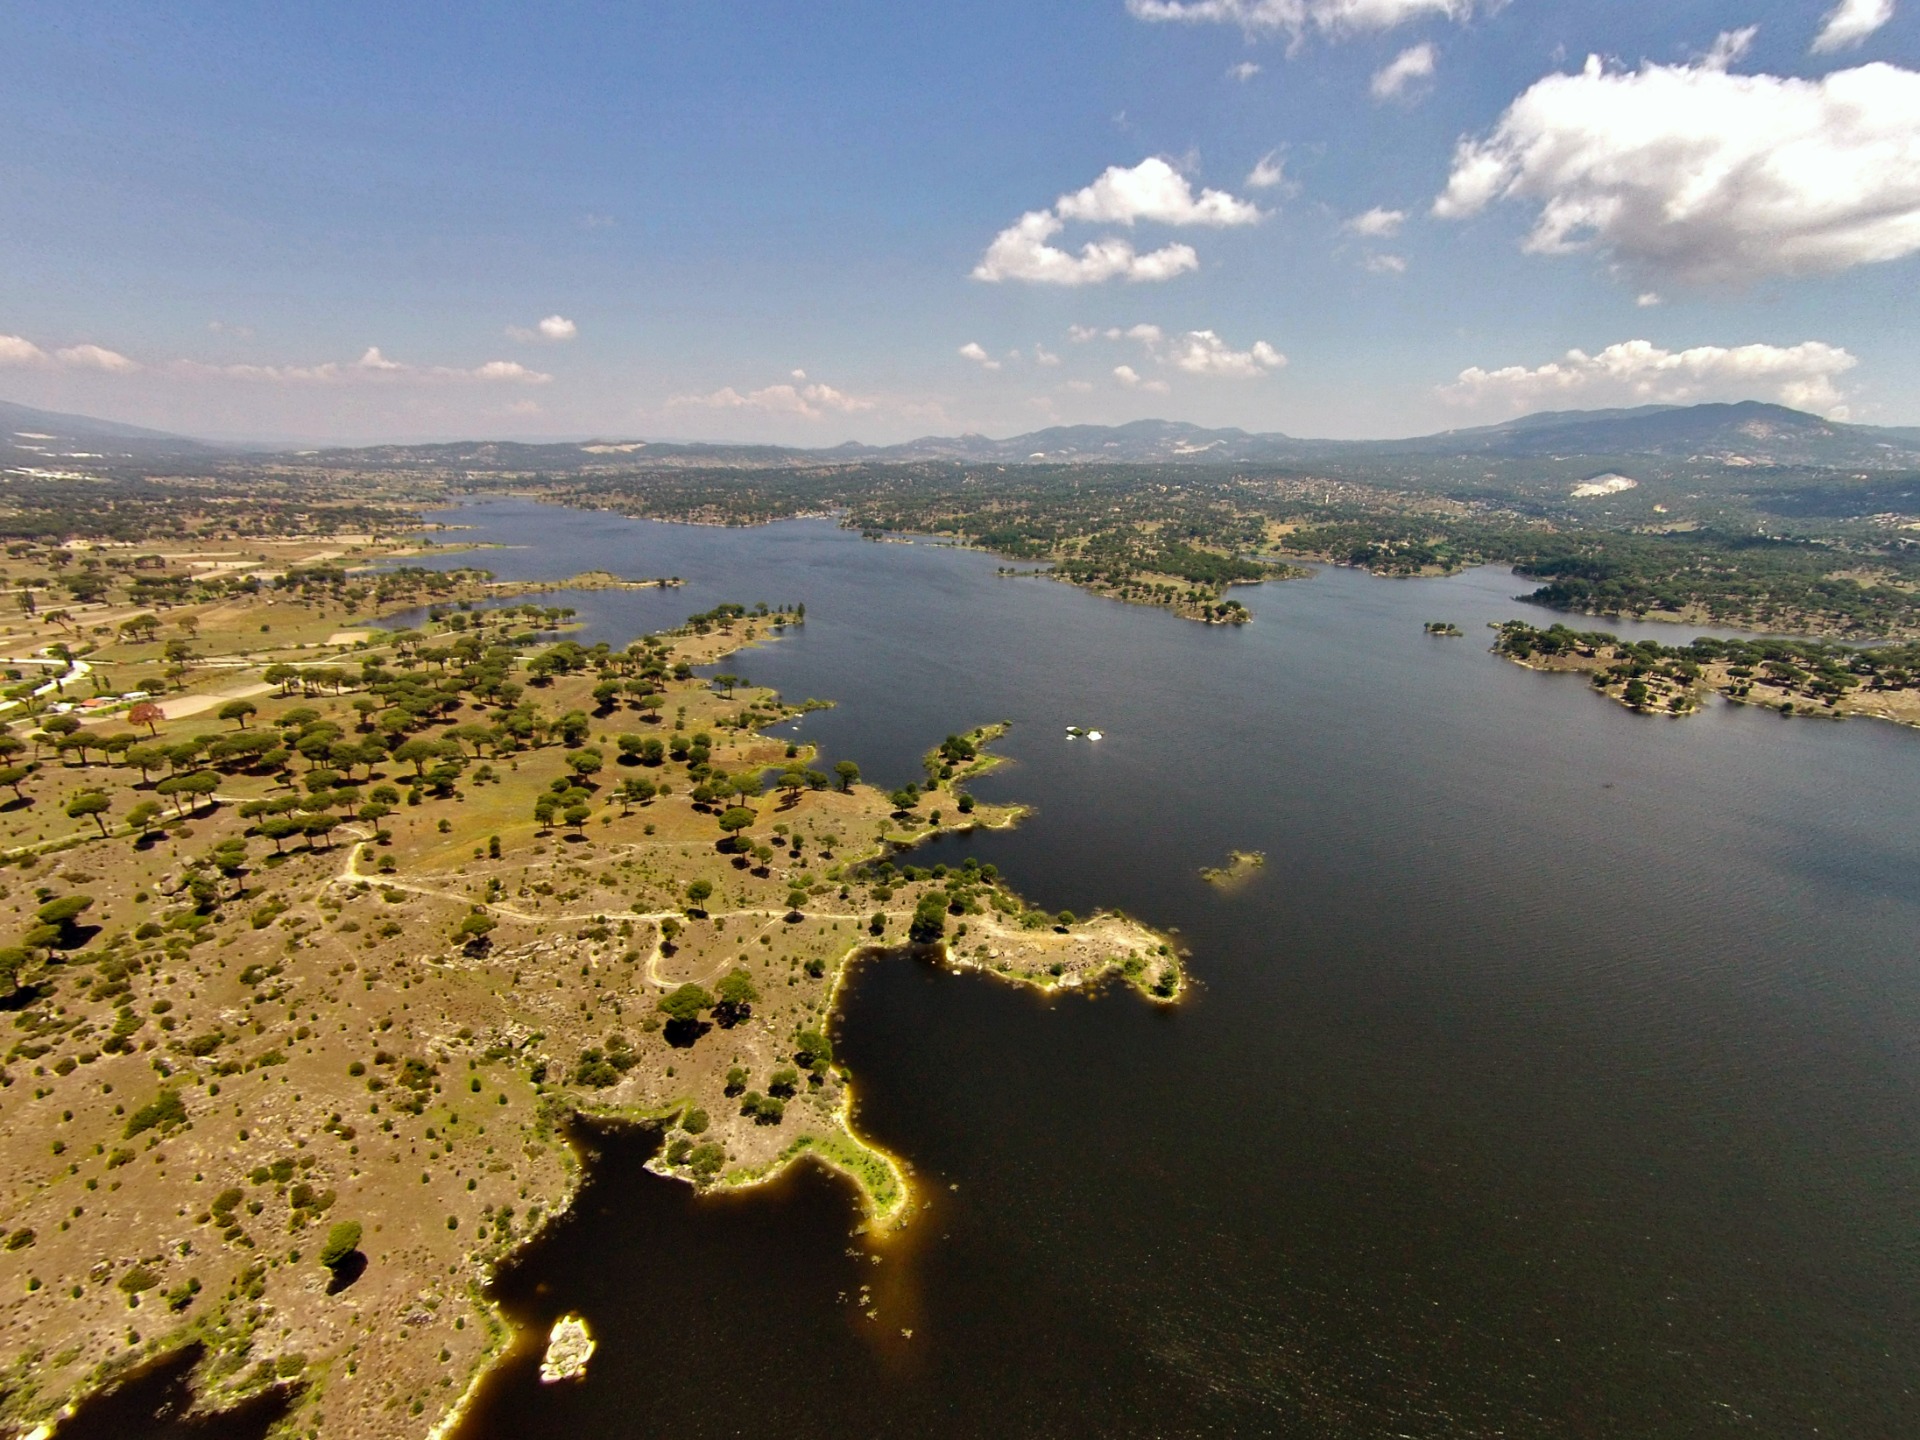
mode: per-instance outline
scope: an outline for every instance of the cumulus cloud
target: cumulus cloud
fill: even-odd
[[[1189,181],[1163,159],[1151,157],[1130,168],[1112,166],[1086,188],[1060,196],[1051,209],[1031,211],[996,236],[971,276],[986,283],[1013,280],[1070,286],[1099,283],[1118,278],[1134,282],[1163,281],[1199,267],[1198,255],[1190,246],[1177,243],[1142,253],[1123,237],[1109,236],[1085,243],[1076,255],[1051,243],[1069,221],[1132,226],[1141,220],[1176,227],[1201,226],[1215,228],[1252,224],[1262,217],[1257,207],[1224,191],[1205,189],[1195,193]]]
[[[536,341],[559,342],[569,341],[577,337],[578,327],[574,321],[557,313],[541,319],[534,327],[508,326],[506,332],[513,339],[524,342]]]
[[[1828,53],[1858,45],[1892,18],[1894,11],[1894,0],[1841,0],[1826,16],[1822,28],[1810,47],[1814,53]]]
[[[1261,72],[1262,68],[1258,63],[1247,61],[1242,61],[1230,67],[1227,73],[1229,77],[1243,83],[1248,81]]]
[[[16,335],[0,335],[0,365],[8,365],[97,370],[112,373],[129,373],[140,369],[139,364],[123,354],[89,343],[59,348],[50,353],[30,340]]]
[[[1072,326],[1069,337],[1078,343],[1101,338],[1111,341],[1130,341],[1138,344],[1155,363],[1196,376],[1239,379],[1256,378],[1288,365],[1287,358],[1264,340],[1256,341],[1246,350],[1234,350],[1212,329],[1186,331],[1169,337],[1158,325],[1143,323],[1126,328],[1113,327],[1103,330]],[[1123,365],[1114,371],[1124,385],[1145,384],[1131,367]]]
[[[971,276],[986,283],[1013,280],[1068,286],[1095,284],[1120,277],[1132,282],[1163,281],[1198,268],[1198,254],[1188,245],[1175,243],[1141,254],[1124,238],[1110,237],[1085,243],[1077,255],[1047,243],[1064,228],[1063,223],[1048,211],[1030,211],[996,237]]]
[[[1170,387],[1163,381],[1155,379],[1144,379],[1130,365],[1122,364],[1114,368],[1113,373],[1116,379],[1123,387],[1155,393],[1167,393]]]
[[[38,365],[50,363],[51,357],[37,345],[21,336],[13,335],[0,335],[0,364],[13,365]]]
[[[824,419],[830,414],[845,414],[874,409],[876,402],[869,398],[850,395],[825,384],[808,380],[805,371],[793,371],[795,384],[781,383],[742,393],[730,386],[702,395],[683,395],[671,397],[667,403],[676,407],[687,406],[721,410],[750,410],[811,420]]]
[[[1405,273],[1407,266],[1407,260],[1400,255],[1389,253],[1375,253],[1367,256],[1362,263],[1364,268],[1372,273],[1397,275]]]
[[[1437,49],[1432,43],[1422,43],[1406,49],[1373,75],[1370,82],[1370,91],[1376,100],[1398,99],[1418,82],[1432,77],[1436,69]]]
[[[1164,159],[1150,156],[1131,168],[1112,166],[1088,186],[1058,199],[1054,212],[1064,220],[1119,223],[1130,226],[1140,219],[1176,226],[1224,227],[1252,224],[1262,217],[1258,208],[1223,191],[1204,189],[1196,196],[1189,181]]]
[[[976,342],[969,342],[959,348],[957,354],[981,366],[984,370],[995,371],[1001,369],[1001,362],[992,358],[986,350]]]
[[[1546,76],[1514,101],[1488,136],[1459,143],[1447,185],[1432,210],[1446,219],[1469,216],[1502,199],[1539,207],[1525,249],[1549,255],[1593,247],[1635,269],[1698,284],[1749,282],[1765,276],[1822,273],[1895,259],[1920,250],[1920,74],[1878,62],[1814,80],[1735,74],[1705,65],[1646,65],[1636,72],[1609,71],[1596,56],[1578,74]]]
[[[1844,420],[1848,411],[1835,379],[1857,366],[1857,358],[1846,350],[1817,340],[1786,347],[1757,343],[1732,347],[1702,346],[1672,352],[1643,339],[1612,344],[1593,356],[1575,348],[1559,360],[1535,367],[1511,366],[1490,370],[1471,366],[1439,391],[1448,401],[1473,406],[1490,404],[1518,410],[1577,397],[1585,403],[1676,403],[1763,398]]]
[[[1157,22],[1216,23],[1236,25],[1249,35],[1283,32],[1298,38],[1310,30],[1334,36],[1387,30],[1410,21],[1433,16],[1457,20],[1467,19],[1476,9],[1475,0],[1128,0],[1128,11],[1139,19]],[[1477,7],[1492,10],[1498,1]]]
[[[451,372],[456,375],[471,373],[474,378],[486,381],[510,381],[534,383],[543,383],[551,377],[534,371],[516,362],[496,360],[484,363],[470,372]]]
[[[140,368],[136,362],[122,354],[93,344],[81,344],[56,350],[54,357],[60,364],[74,368],[96,369],[113,373],[128,373]]]
[[[1212,377],[1235,378],[1256,378],[1286,365],[1287,359],[1266,341],[1257,341],[1246,351],[1233,351],[1213,330],[1190,331],[1172,343],[1167,352],[1167,362],[1186,373]]]
[[[1369,238],[1385,238],[1397,234],[1407,217],[1405,212],[1381,207],[1375,207],[1346,220],[1344,228],[1354,234]]]
[[[1049,351],[1042,345],[1036,342],[1033,348],[1033,356],[1035,363],[1044,367],[1054,367],[1061,364],[1061,357],[1056,353]]]

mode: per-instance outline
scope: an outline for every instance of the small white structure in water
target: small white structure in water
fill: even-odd
[[[1099,740],[1104,737],[1101,731],[1078,726],[1068,726],[1066,732],[1067,738],[1086,738],[1090,740]]]
[[[568,1314],[557,1320],[551,1329],[547,1348],[540,1367],[541,1382],[547,1384],[583,1377],[596,1345],[583,1318],[575,1314]]]

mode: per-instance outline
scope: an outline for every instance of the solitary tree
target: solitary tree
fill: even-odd
[[[363,1234],[362,1225],[356,1221],[346,1221],[334,1224],[318,1255],[319,1263],[330,1270],[337,1270],[356,1252]]]
[[[490,944],[488,937],[498,922],[484,910],[475,909],[464,917],[454,934],[454,941],[470,951],[483,952]]]
[[[127,818],[129,826],[135,831],[137,836],[144,839],[154,829],[154,821],[158,819],[162,812],[162,808],[158,802],[151,800],[144,800],[135,805],[129,812]]]
[[[221,706],[217,712],[218,719],[235,721],[241,729],[246,728],[247,717],[258,713],[258,707],[247,699],[234,699]]]
[[[103,838],[107,836],[108,829],[104,816],[111,806],[111,800],[104,791],[82,791],[75,795],[66,806],[66,813],[71,818],[92,818],[98,826]]]
[[[844,793],[850,792],[853,785],[859,781],[861,772],[859,766],[851,760],[843,760],[836,763],[834,770],[839,782],[839,788]]]
[[[718,1002],[714,1007],[715,1017],[725,1029],[750,1015],[752,1002],[760,997],[746,969],[736,967],[717,983]]]
[[[658,1002],[658,1009],[672,1021],[685,1025],[697,1023],[701,1012],[714,1007],[715,997],[698,984],[689,982],[678,987]]]
[[[161,706],[151,701],[143,701],[134,705],[128,713],[128,721],[135,725],[145,725],[149,730],[150,736],[157,733],[157,724],[166,717]]]
[[[723,812],[718,821],[720,828],[727,833],[730,844],[737,844],[736,837],[753,825],[757,818],[753,811],[745,807],[735,806]]]

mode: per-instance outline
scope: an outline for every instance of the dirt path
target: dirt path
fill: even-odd
[[[334,883],[372,885],[459,904],[524,924],[555,925],[603,919],[646,922],[658,927],[665,919],[684,919],[685,912],[679,908],[650,912],[597,909],[575,913],[535,914],[504,903],[480,901],[469,894],[401,880],[392,876],[365,873],[360,867],[361,854],[368,841],[363,839],[354,842]],[[791,912],[784,907],[729,910],[715,913],[717,917],[755,916],[767,918],[762,931],[770,929]],[[648,982],[663,989],[675,983],[661,978],[656,968],[663,955],[658,937],[643,969]],[[862,921],[870,912],[808,911],[809,918]],[[885,911],[890,917],[907,915],[909,911]]]

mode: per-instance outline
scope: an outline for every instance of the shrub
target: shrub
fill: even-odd
[[[164,1087],[154,1099],[138,1109],[128,1118],[123,1136],[130,1139],[152,1128],[169,1129],[186,1121],[187,1113],[178,1091]]]

